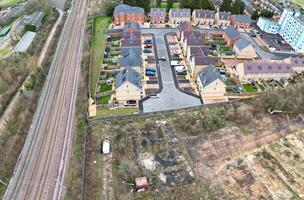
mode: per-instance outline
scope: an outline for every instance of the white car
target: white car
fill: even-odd
[[[103,154],[109,154],[110,152],[110,141],[109,140],[105,140],[103,141],[102,150]]]

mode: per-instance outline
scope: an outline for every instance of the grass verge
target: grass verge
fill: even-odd
[[[112,19],[109,17],[102,16],[98,16],[94,18],[93,28],[92,47],[92,56],[90,70],[90,92],[92,97],[95,97],[96,90],[96,86],[98,81],[100,71],[100,67],[103,62],[104,56],[104,49],[105,51],[107,37],[106,32],[107,32],[110,25]]]
[[[250,84],[244,84],[243,87],[245,88],[246,92],[251,93],[253,93],[257,91],[257,89],[253,86]]]
[[[134,112],[138,112],[138,108],[123,108],[111,109],[111,110],[107,108],[97,108],[97,112],[96,116],[107,116],[124,115],[133,114]]]
[[[4,8],[12,6],[20,3],[24,1],[22,0],[0,0],[0,8]]]

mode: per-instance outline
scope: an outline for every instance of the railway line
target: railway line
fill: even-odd
[[[63,195],[63,188],[61,186],[64,180],[64,176],[67,168],[75,119],[75,107],[80,67],[80,62],[82,51],[88,3],[87,0],[74,1],[70,12],[65,23],[47,79],[42,92],[34,118],[26,141],[15,168],[14,173],[3,199],[62,199]]]

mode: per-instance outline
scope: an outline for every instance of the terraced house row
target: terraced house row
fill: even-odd
[[[166,24],[167,21],[169,25],[178,25],[184,22],[189,22],[194,24],[192,25],[206,25],[211,26],[216,25],[222,27],[232,26],[236,28],[249,28],[251,24],[251,20],[249,16],[241,15],[233,15],[229,12],[215,11],[210,10],[196,9],[191,13],[191,10],[186,8],[174,8],[170,9],[167,16],[166,9],[162,8],[151,8],[150,12],[148,16],[151,24]],[[144,9],[139,7],[133,7],[124,4],[120,4],[115,8],[114,13],[114,22],[115,26],[122,26],[129,22],[138,22],[139,24],[143,25],[145,21],[145,16]]]

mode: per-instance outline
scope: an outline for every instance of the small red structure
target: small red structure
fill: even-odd
[[[149,186],[149,182],[147,178],[148,177],[139,177],[135,179],[135,187],[137,190],[142,189],[147,189]]]

